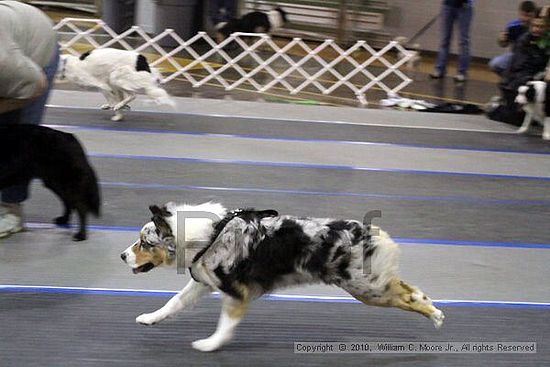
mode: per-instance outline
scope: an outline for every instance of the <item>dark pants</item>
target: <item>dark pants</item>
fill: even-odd
[[[46,76],[48,83],[47,87],[43,95],[37,98],[30,104],[20,109],[8,112],[0,115],[0,124],[39,124],[41,123],[45,107],[58,66],[59,56],[59,50],[57,47],[49,64],[44,67],[43,70]],[[28,198],[28,184],[26,185],[20,185],[4,189],[1,193],[1,201],[5,203],[18,203],[22,202]]]
[[[470,61],[470,27],[473,16],[473,8],[468,5],[461,7],[456,7],[448,5],[443,5],[442,14],[441,33],[441,41],[436,64],[436,69],[440,74],[445,75],[446,71],[453,31],[456,22],[458,25],[460,42],[459,40],[460,52],[458,70],[458,74],[466,74]]]

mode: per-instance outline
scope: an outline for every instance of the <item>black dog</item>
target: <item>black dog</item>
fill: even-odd
[[[0,189],[19,184],[25,184],[36,178],[41,179],[46,187],[52,190],[62,200],[64,207],[64,214],[54,220],[57,225],[64,225],[68,224],[72,210],[76,210],[79,216],[80,224],[79,231],[72,237],[76,241],[86,240],[86,224],[87,212],[99,216],[100,212],[100,193],[95,173],[88,161],[81,145],[77,139],[71,134],[41,126],[31,125],[2,125],[0,129]]]

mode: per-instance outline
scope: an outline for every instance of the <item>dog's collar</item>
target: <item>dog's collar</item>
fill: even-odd
[[[246,209],[240,208],[231,211],[227,213],[225,217],[214,225],[214,231],[208,245],[206,246],[196,254],[192,261],[193,266],[204,254],[212,245],[228,223],[233,219],[237,217],[241,216],[247,213],[254,212],[259,215],[260,218],[279,216],[278,212],[274,210],[269,210],[257,211],[253,209]],[[190,275],[195,282],[204,283],[193,275],[192,266],[188,268]]]
[[[257,211],[251,208],[238,208],[227,213],[225,217],[214,225],[214,230],[209,242],[208,245],[198,252],[193,259],[192,264],[198,261],[203,255],[212,245],[228,223],[235,218],[245,215],[248,213],[255,213],[259,218],[279,216],[278,212],[274,210],[267,210]]]

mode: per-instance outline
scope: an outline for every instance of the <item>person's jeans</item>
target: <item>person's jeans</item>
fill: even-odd
[[[507,53],[497,56],[490,60],[489,65],[490,69],[500,76],[504,75],[503,74],[507,69],[510,64],[513,54],[512,52],[507,52]]]
[[[57,71],[59,59],[59,50],[57,46],[49,64],[44,67],[43,70],[46,76],[48,83],[47,87],[43,95],[37,98],[30,104],[18,110],[8,112],[0,115],[0,124],[8,123],[15,124],[40,124],[45,110],[45,105],[47,101],[55,75]],[[1,201],[5,203],[20,203],[28,198],[28,184],[26,185],[18,185],[4,189],[1,193]]]
[[[443,5],[441,31],[442,31],[440,48],[438,54],[436,65],[436,71],[442,75],[446,74],[448,58],[454,25],[458,22],[460,40],[459,44],[460,48],[460,52],[458,70],[458,74],[466,74],[470,63],[470,26],[473,16],[473,9],[470,5],[459,8],[451,6]]]

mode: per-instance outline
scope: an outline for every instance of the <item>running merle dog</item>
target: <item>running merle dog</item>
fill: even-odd
[[[68,224],[73,210],[78,213],[80,224],[78,232],[72,237],[76,241],[85,240],[87,236],[86,231],[86,222],[88,213],[100,216],[100,193],[96,176],[86,157],[84,150],[79,142],[73,135],[42,126],[22,124],[0,125],[0,189],[21,184],[27,184],[33,179],[38,178],[42,180],[45,186],[54,192],[62,200],[64,207],[64,214],[54,220],[57,225],[64,225]]]
[[[246,313],[249,303],[262,295],[280,288],[301,284],[322,283],[339,286],[360,301],[368,305],[395,307],[419,313],[431,320],[439,328],[445,319],[443,313],[432,305],[432,301],[419,289],[404,282],[397,276],[399,247],[383,230],[352,220],[339,220],[323,218],[305,218],[279,214],[273,210],[256,211],[252,209],[228,211],[220,204],[208,202],[197,206],[168,203],[163,207],[151,206],[152,220],[143,226],[138,240],[121,254],[121,258],[131,267],[134,274],[147,272],[158,266],[176,265],[182,259],[175,256],[184,249],[183,266],[188,267],[193,278],[184,289],[156,311],[138,316],[136,322],[149,326],[158,323],[196,302],[199,298],[215,290],[222,295],[222,310],[216,331],[209,337],[192,343],[193,348],[205,352],[217,350],[230,341],[237,326]],[[195,214],[186,224],[183,232],[177,224],[177,217],[188,213]],[[207,219],[198,219],[196,213],[208,213],[203,218],[219,218],[213,222]]]

